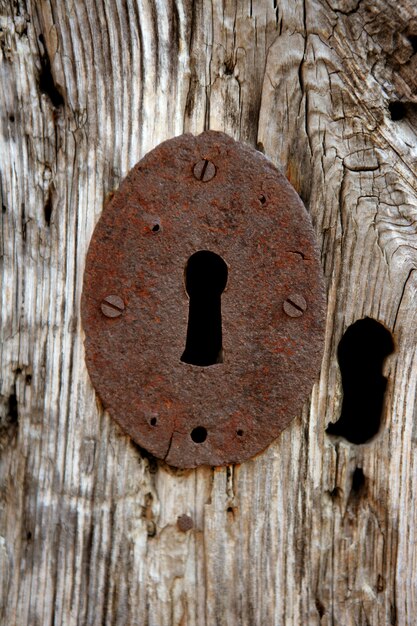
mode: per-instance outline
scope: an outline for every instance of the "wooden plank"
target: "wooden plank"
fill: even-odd
[[[9,625],[82,624],[193,625],[414,624],[416,611],[416,503],[415,362],[417,154],[416,46],[417,18],[414,0],[168,0],[14,0],[0,0],[0,70],[2,237],[1,243],[0,592],[0,622]],[[320,377],[303,412],[268,450],[243,466],[178,471],[156,462],[134,446],[101,408],[85,370],[79,307],[86,250],[106,198],[140,157],[164,139],[186,132],[198,133],[207,128],[221,130],[260,149],[285,172],[310,210],[319,242],[328,291],[326,348]],[[342,391],[336,348],[347,326],[368,315],[392,330],[396,348],[383,367],[388,380],[381,431],[371,442],[359,446],[326,435],[325,427],[340,416]],[[193,519],[193,529],[181,533],[176,519],[185,513]]]

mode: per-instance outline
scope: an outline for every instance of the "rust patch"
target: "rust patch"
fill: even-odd
[[[193,521],[191,517],[185,514],[183,514],[177,518],[177,525],[178,529],[182,532],[186,532],[192,529],[194,524],[193,525]]]
[[[92,382],[109,413],[138,444],[173,466],[185,468],[203,464],[220,465],[245,461],[265,448],[298,415],[317,375],[323,351],[325,299],[322,273],[310,219],[298,195],[282,174],[260,153],[222,133],[210,131],[197,136],[185,135],[169,140],[151,151],[131,170],[103,212],[95,230],[88,253],[82,300],[82,309],[87,365]],[[221,296],[222,356],[215,364],[203,367],[182,361],[187,333],[189,300],[184,277],[188,259],[198,251],[211,251],[227,263],[227,284]]]

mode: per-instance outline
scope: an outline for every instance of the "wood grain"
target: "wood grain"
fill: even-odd
[[[0,149],[1,221],[0,622],[12,626],[124,624],[145,626],[316,625],[414,625],[417,611],[416,566],[417,507],[414,486],[417,480],[415,398],[416,379],[417,145],[417,7],[409,0],[0,0]],[[267,451],[241,466],[180,471],[159,463],[134,446],[102,409],[86,374],[79,309],[86,250],[104,202],[132,166],[157,143],[184,132],[198,133],[209,128],[223,131],[262,150],[290,179],[311,213],[321,251],[328,292],[327,335],[321,375],[302,414]],[[388,384],[381,432],[369,443],[358,446],[325,435],[325,427],[340,416],[342,392],[336,347],[348,325],[365,316],[374,317],[392,331],[397,349],[384,363]],[[388,104],[401,100],[404,117],[392,121]],[[185,532],[177,527],[177,518],[185,513],[193,519],[193,528]],[[356,467],[364,471],[361,489],[351,487]]]

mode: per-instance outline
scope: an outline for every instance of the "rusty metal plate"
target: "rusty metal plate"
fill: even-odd
[[[88,254],[82,300],[86,358],[90,377],[105,407],[132,439],[157,457],[177,467],[194,467],[202,464],[219,465],[244,461],[264,449],[300,412],[319,370],[323,347],[325,301],[322,273],[310,218],[296,192],[282,174],[262,154],[224,134],[210,131],[198,136],[184,135],[163,143],[146,155],[130,172],[104,210],[93,235]]]

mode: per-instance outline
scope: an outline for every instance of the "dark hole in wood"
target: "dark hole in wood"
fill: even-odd
[[[389,103],[388,107],[390,114],[391,118],[393,121],[397,121],[401,120],[405,117],[407,112],[405,104],[399,101],[393,101]]]
[[[48,227],[50,226],[51,222],[51,218],[53,209],[52,202],[51,194],[49,193],[48,192],[48,196],[44,206],[44,215],[45,221]]]
[[[239,429],[236,431],[238,436],[240,437],[243,436],[244,433],[242,429]]]
[[[396,626],[398,625],[397,616],[397,611],[395,603],[394,604],[390,604],[390,625],[392,626]]]
[[[25,203],[21,202],[21,212],[20,219],[21,227],[21,231],[23,242],[26,242],[27,226],[27,222],[30,220],[26,220],[26,216]]]
[[[160,225],[156,223],[152,228],[152,232],[157,233],[155,232],[159,232],[160,228]]]
[[[275,17],[276,23],[278,26],[279,20],[279,13],[278,0],[273,0],[273,6],[275,13]]]
[[[62,95],[56,85],[52,75],[51,66],[45,43],[44,37],[41,33],[38,38],[41,43],[42,43],[44,51],[40,58],[41,64],[41,70],[39,76],[39,88],[42,93],[48,96],[54,107],[57,108],[64,104],[64,100]]]
[[[27,385],[31,385],[32,380],[32,376],[33,375],[30,374],[26,375],[26,383]]]
[[[324,616],[325,612],[325,608],[323,604],[320,600],[321,599],[316,598],[315,605],[316,605],[316,609],[318,613],[320,618],[321,618]]]
[[[10,424],[16,424],[18,421],[18,406],[16,393],[11,393],[8,399],[8,420]]]
[[[341,495],[341,491],[340,488],[336,487],[332,488],[334,489],[328,491],[328,493],[331,499],[334,500],[338,499]]]
[[[11,392],[7,399],[6,413],[7,414],[0,419],[0,449],[6,445],[6,442],[10,442],[17,435],[19,420],[18,401],[16,393],[16,385],[13,385]]]
[[[352,478],[351,493],[354,495],[359,495],[362,491],[365,485],[366,479],[362,468],[357,467],[354,471]]]
[[[191,435],[192,440],[196,443],[202,443],[206,440],[207,436],[207,432],[206,428],[202,427],[197,427],[192,430]]]
[[[7,207],[3,204],[2,205],[2,212],[4,215],[7,211]]]
[[[340,419],[335,423],[329,424],[326,431],[329,435],[342,436],[350,442],[356,444],[365,443],[378,433],[380,426],[384,395],[386,388],[387,380],[382,374],[382,368],[385,358],[394,351],[394,345],[391,333],[380,323],[370,318],[365,318],[354,323],[346,331],[339,344],[338,351],[338,360],[341,373],[343,390],[343,399]]]
[[[157,422],[157,418],[153,417],[152,417],[150,421],[151,426],[156,426]]]
[[[234,73],[234,66],[233,59],[228,59],[224,64],[224,74],[227,75],[233,75]]]
[[[230,521],[234,521],[235,517],[235,511],[236,513],[235,507],[231,506],[227,507],[227,516]]]
[[[150,474],[156,474],[158,470],[158,460],[153,455],[137,444],[130,438],[130,443],[139,455],[141,459],[146,459],[148,463],[148,470]]]
[[[15,117],[12,113],[10,116],[9,114],[9,121],[12,123],[16,122],[15,121]]]
[[[190,364],[200,366],[208,366],[223,362],[222,351],[221,295],[226,286],[228,272],[226,262],[218,255],[209,251],[198,251],[189,258],[186,268],[185,275],[186,290],[189,296],[189,313],[186,344],[185,350],[181,357],[181,361]]]
[[[417,35],[409,35],[408,38],[409,41],[412,46],[414,53],[416,53],[417,51]]]

